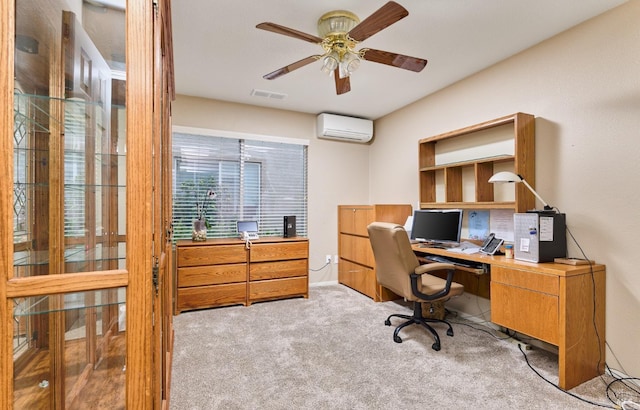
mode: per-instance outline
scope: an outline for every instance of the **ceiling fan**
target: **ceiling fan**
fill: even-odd
[[[405,17],[409,14],[405,8],[394,1],[390,1],[361,22],[357,16],[351,12],[343,10],[336,10],[323,14],[318,21],[318,29],[319,37],[273,23],[269,22],[260,23],[255,27],[265,30],[299,39],[320,45],[325,52],[321,55],[313,55],[283,67],[263,76],[264,79],[272,80],[298,69],[318,60],[322,60],[322,71],[334,76],[337,95],[343,94],[350,91],[350,81],[349,76],[359,67],[361,60],[370,61],[416,72],[420,72],[427,65],[427,60],[385,51],[367,48],[356,50],[356,45]]]

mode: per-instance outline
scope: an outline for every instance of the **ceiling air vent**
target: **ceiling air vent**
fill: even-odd
[[[281,100],[285,99],[287,96],[287,94],[273,92],[264,90],[254,89],[251,92],[251,96],[263,97],[268,98],[274,99]]]

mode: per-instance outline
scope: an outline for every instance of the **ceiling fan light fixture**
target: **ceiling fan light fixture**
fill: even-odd
[[[331,34],[335,34],[339,33],[342,34],[347,33],[354,27],[360,23],[359,18],[351,12],[344,10],[335,10],[324,14],[319,19],[317,24],[319,36],[323,38]]]
[[[326,74],[330,76],[332,75],[335,69],[339,67],[340,61],[340,57],[336,51],[332,51],[325,55],[322,59],[322,63],[321,71]]]
[[[340,95],[351,91],[349,76],[357,70],[363,60],[416,72],[420,72],[427,65],[427,60],[391,52],[367,48],[356,50],[358,44],[409,15],[406,9],[394,1],[389,1],[362,21],[354,13],[344,10],[331,11],[321,16],[317,23],[319,37],[271,22],[265,22],[258,24],[256,28],[291,37],[321,46],[324,51],[321,55],[312,55],[278,69],[263,76],[264,79],[272,80],[319,60],[322,64],[321,71],[333,77],[335,81],[336,94]]]
[[[352,52],[347,52],[343,57],[339,64],[339,72],[340,78],[348,77],[359,68],[361,60],[358,55]]]

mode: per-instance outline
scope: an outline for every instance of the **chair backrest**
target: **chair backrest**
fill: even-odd
[[[414,253],[409,239],[407,233],[402,226],[394,223],[380,222],[373,222],[367,227],[370,240],[374,255],[376,266],[376,275],[379,283],[398,295],[406,298],[412,300],[414,297],[411,289],[410,274],[414,272],[419,263]]]

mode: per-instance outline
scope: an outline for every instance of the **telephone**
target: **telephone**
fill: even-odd
[[[485,240],[481,246],[480,253],[492,255],[499,249],[503,242],[503,240],[499,238],[495,237],[495,233],[491,233]]]
[[[240,233],[240,239],[245,240],[255,240],[259,239],[259,237],[257,233],[253,232],[250,232],[244,231]]]

